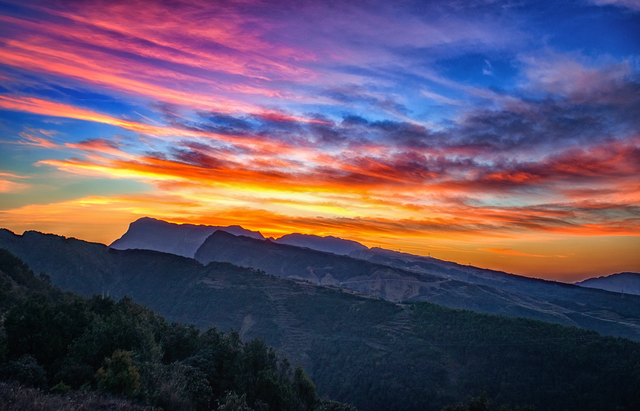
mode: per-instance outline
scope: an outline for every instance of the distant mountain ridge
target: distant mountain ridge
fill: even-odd
[[[614,292],[627,294],[640,295],[640,273],[626,272],[591,278],[575,283],[577,285],[583,287],[600,289]]]
[[[131,223],[126,233],[120,238],[109,244],[111,248],[122,250],[129,249],[143,249],[159,251],[193,258],[196,251],[212,233],[219,230],[238,236],[245,236],[256,239],[266,239],[260,232],[249,230],[237,225],[227,226],[220,226],[185,224],[176,224],[148,217],[143,217]],[[347,256],[350,252],[367,250],[367,247],[355,241],[347,240],[332,236],[323,237],[315,235],[293,233],[271,240],[278,243],[292,245]]]
[[[292,233],[283,236],[272,241],[276,242],[276,243],[308,248],[315,250],[333,253],[340,255],[348,255],[353,252],[368,250],[368,247],[355,241],[344,239],[332,236],[327,236],[323,237],[315,235]]]
[[[260,232],[248,230],[236,225],[232,226],[216,226],[185,224],[175,224],[147,217],[133,221],[124,235],[112,243],[110,247],[118,250],[133,249],[143,249],[159,251],[192,258],[200,245],[215,231],[220,230],[236,235],[241,235],[264,240],[264,236]]]

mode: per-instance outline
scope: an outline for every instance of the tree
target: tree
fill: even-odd
[[[234,392],[228,392],[226,396],[224,404],[220,404],[216,411],[254,411],[246,403],[246,393],[241,396],[237,396]]]
[[[29,355],[25,355],[16,361],[9,361],[7,364],[0,368],[0,374],[3,380],[17,382],[28,387],[39,388],[45,388],[47,382],[45,370],[41,367],[33,357]]]
[[[300,410],[313,410],[316,406],[319,400],[316,390],[315,384],[313,382],[304,372],[304,371],[300,366],[296,366],[294,371],[293,386],[296,393],[297,401],[297,408]]]
[[[136,367],[132,365],[131,353],[127,351],[116,350],[113,354],[111,358],[105,358],[106,368],[100,368],[96,374],[96,378],[98,382],[98,388],[105,390],[114,394],[123,394],[132,397],[139,388],[140,384],[139,379],[140,379],[138,371]]]

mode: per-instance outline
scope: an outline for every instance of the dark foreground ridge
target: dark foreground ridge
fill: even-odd
[[[85,295],[108,294],[117,300],[127,294],[135,301],[155,310],[169,320],[194,324],[202,330],[214,325],[223,330],[236,329],[240,341],[250,341],[255,337],[261,338],[296,365],[303,366],[315,383],[319,394],[334,400],[353,404],[362,410],[439,410],[444,406],[484,392],[498,404],[532,404],[540,410],[640,410],[640,344],[626,339],[603,337],[594,332],[532,320],[503,317],[450,309],[424,302],[397,304],[375,298],[354,295],[332,287],[278,278],[250,268],[242,268],[226,263],[213,263],[203,266],[194,260],[158,252],[137,250],[119,251],[97,244],[36,233],[17,236],[4,232],[3,246],[10,245],[33,267],[49,267],[52,282],[67,289],[76,289]]]

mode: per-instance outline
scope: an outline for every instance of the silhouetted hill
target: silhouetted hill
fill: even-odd
[[[622,336],[636,340],[640,339],[640,298],[624,299],[605,291],[582,288],[576,286],[469,267],[433,259],[395,253],[387,250],[375,249],[351,253],[368,260],[357,259],[318,251],[233,235],[219,231],[212,234],[197,251],[195,258],[202,263],[213,261],[228,262],[242,266],[256,268],[280,277],[303,280],[318,284],[332,285],[395,302],[404,301],[426,301],[454,308],[468,309],[478,312],[536,319],[560,324],[592,329],[607,335]]]
[[[309,248],[315,250],[327,252],[342,255],[349,255],[350,252],[367,250],[369,248],[355,241],[347,240],[332,236],[321,237],[321,236],[293,233],[281,237],[273,241],[279,244],[283,244]]]
[[[595,278],[590,278],[580,282],[576,282],[575,284],[582,287],[601,289],[613,292],[627,294],[640,295],[640,273],[624,272]]]
[[[218,229],[237,235],[243,235],[259,239],[264,239],[261,233],[247,230],[239,226],[227,226],[229,227],[184,224],[175,224],[151,218],[145,217],[131,223],[128,230],[123,236],[112,243],[109,247],[117,249],[145,249],[166,252],[187,257],[193,257],[195,252],[208,236]]]
[[[0,246],[13,249],[37,271],[47,265],[55,270],[49,273],[53,282],[82,290],[85,295],[107,292],[115,299],[127,295],[173,321],[191,322],[203,329],[215,325],[224,330],[237,329],[245,342],[254,337],[263,338],[296,364],[302,364],[316,383],[320,394],[358,406],[362,411],[384,409],[433,410],[484,391],[499,403],[532,404],[543,410],[639,409],[640,403],[639,383],[640,345],[628,340],[603,337],[593,332],[531,320],[500,317],[448,309],[427,303],[396,304],[379,299],[350,294],[334,288],[278,278],[249,268],[242,268],[226,263],[213,263],[203,266],[194,260],[155,251],[109,249],[105,246],[31,232],[19,237],[3,229],[0,233]]]

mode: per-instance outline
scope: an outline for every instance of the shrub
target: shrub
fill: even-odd
[[[113,354],[111,358],[105,358],[106,364],[106,368],[100,368],[96,374],[96,378],[98,382],[98,388],[116,394],[123,394],[130,397],[134,395],[140,386],[140,377],[137,368],[132,365],[131,353],[127,351],[116,350]]]
[[[31,355],[25,355],[16,361],[10,361],[0,369],[0,376],[4,381],[11,382],[17,382],[25,386],[35,388],[46,388],[47,384],[46,372]]]

